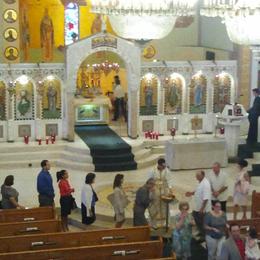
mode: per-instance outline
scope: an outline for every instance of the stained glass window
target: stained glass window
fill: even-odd
[[[66,6],[65,11],[65,45],[68,45],[74,42],[74,41],[78,39],[79,35],[79,8],[77,4],[73,3],[70,3]]]

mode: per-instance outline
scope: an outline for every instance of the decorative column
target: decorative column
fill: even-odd
[[[73,142],[75,138],[74,128],[75,122],[75,116],[74,99],[74,94],[69,92],[67,92],[67,115],[68,137],[68,141],[69,141]]]
[[[41,78],[39,78],[39,80],[37,83],[37,90],[36,88],[37,94],[36,112],[35,129],[35,134],[36,140],[42,139],[45,135],[43,131],[42,122],[42,102],[44,91],[44,84],[41,80]]]
[[[250,69],[250,91],[249,95],[250,99],[250,106],[252,106],[254,99],[253,92],[252,94],[252,89],[257,88],[259,88],[260,86],[259,87],[260,82],[258,82],[259,69],[260,55],[260,47],[256,46],[252,46],[251,48],[251,52]]]
[[[0,10],[3,10],[2,15],[0,19],[1,29],[1,34],[3,35],[2,46],[1,46],[3,58],[4,63],[19,63],[20,61],[20,40],[19,27],[20,29],[19,22],[19,0],[13,1],[9,0],[11,1],[1,1],[0,8],[1,6]]]
[[[14,97],[15,87],[12,81],[12,85],[10,82],[10,85],[8,87],[8,103],[7,120],[7,141],[10,142],[14,142],[14,125],[15,127],[14,120],[14,113],[13,109],[14,105]]]
[[[131,90],[129,91],[128,106],[128,110],[129,108],[128,115],[128,134],[130,138],[136,139],[138,136],[138,123],[139,125],[138,119],[139,109],[138,94],[138,90]]]

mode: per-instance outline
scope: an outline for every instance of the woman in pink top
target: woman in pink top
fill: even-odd
[[[61,211],[61,215],[62,227],[63,231],[69,231],[68,226],[68,216],[71,212],[73,199],[71,195],[72,192],[74,192],[74,189],[70,187],[70,185],[68,181],[68,172],[65,170],[61,170],[61,171],[56,173],[57,179],[58,184],[60,192],[60,199]]]
[[[248,162],[246,160],[242,159],[238,162],[238,166],[239,172],[235,182],[234,189],[233,199],[234,207],[234,219],[237,219],[237,215],[239,207],[241,207],[243,211],[243,217],[241,218],[246,219],[246,215],[248,199],[248,195],[250,186],[249,177],[246,167],[248,166]]]

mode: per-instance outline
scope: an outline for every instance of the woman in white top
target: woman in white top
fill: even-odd
[[[248,235],[248,236],[246,239],[245,253],[246,257],[245,259],[248,260],[259,260],[260,258],[260,252],[258,244],[258,239],[257,232],[255,228],[250,228]]]
[[[233,199],[234,207],[234,218],[236,221],[239,207],[241,207],[243,211],[243,217],[241,218],[245,219],[247,218],[246,213],[247,210],[248,196],[250,185],[250,181],[248,173],[246,169],[247,165],[248,167],[248,162],[243,159],[238,162],[238,164],[239,172],[235,182],[234,189]]]
[[[120,174],[117,174],[115,177],[113,187],[114,191],[113,194],[113,198],[112,203],[115,213],[115,220],[116,222],[115,227],[118,228],[122,227],[122,226],[125,221],[125,209],[127,206],[129,202],[125,193],[122,187],[123,182],[124,178],[124,175]]]
[[[95,210],[95,204],[98,200],[98,198],[94,190],[93,189],[92,184],[94,183],[96,175],[93,173],[89,173],[86,175],[85,184],[82,188],[81,195],[81,207],[82,219],[82,223],[88,225],[92,224],[96,219]]]

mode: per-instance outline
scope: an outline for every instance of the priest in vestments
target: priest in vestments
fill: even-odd
[[[252,90],[255,97],[253,105],[248,111],[249,115],[248,114],[249,125],[250,123],[249,128],[247,140],[247,144],[253,144],[257,143],[258,131],[258,118],[260,115],[260,98],[259,93],[260,95],[260,90],[257,88],[256,88]]]

